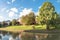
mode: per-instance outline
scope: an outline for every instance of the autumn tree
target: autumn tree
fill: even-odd
[[[39,8],[38,16],[36,17],[39,24],[46,24],[48,26],[45,28],[49,29],[50,21],[52,24],[54,20],[54,23],[57,17],[57,12],[55,12],[55,7],[51,4],[53,3],[48,2],[44,2],[40,9]]]

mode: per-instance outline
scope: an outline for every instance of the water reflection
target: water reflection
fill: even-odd
[[[20,33],[15,33],[2,31],[1,33],[0,31],[0,40],[60,40],[60,36],[59,33],[49,33],[51,34],[47,33],[30,33],[26,32]]]

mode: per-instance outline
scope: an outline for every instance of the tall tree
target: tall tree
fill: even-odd
[[[42,24],[46,24],[47,25],[47,29],[49,29],[49,25],[52,20],[52,23],[54,19],[55,21],[57,17],[57,13],[55,11],[55,7],[51,4],[53,3],[48,2],[44,2],[40,9],[39,10],[38,14],[39,14],[37,18],[38,19],[39,17],[39,22]]]

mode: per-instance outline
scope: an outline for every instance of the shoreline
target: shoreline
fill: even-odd
[[[26,32],[38,33],[60,33],[60,30],[55,29],[51,30],[13,30],[15,29],[8,30],[5,28],[0,28],[0,31],[5,31],[17,33]]]
[[[25,30],[25,32],[31,32],[34,33],[32,32],[37,33],[60,33],[60,30]]]

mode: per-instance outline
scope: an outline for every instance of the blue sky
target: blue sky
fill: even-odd
[[[16,19],[22,16],[23,14],[25,16],[27,14],[32,11],[33,11],[36,15],[39,9],[46,0],[0,0],[0,21],[9,20]],[[55,7],[56,12],[60,13],[60,0],[49,0]]]

